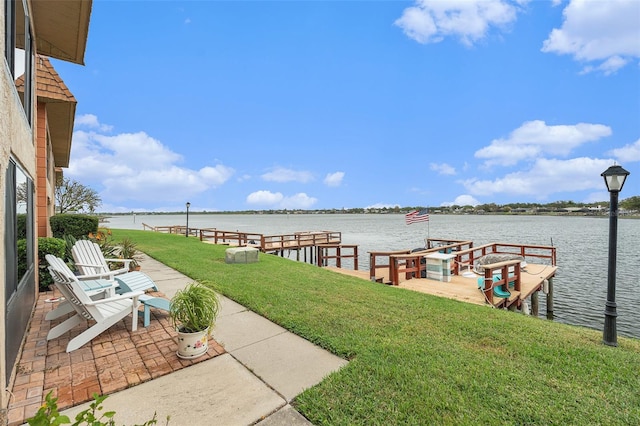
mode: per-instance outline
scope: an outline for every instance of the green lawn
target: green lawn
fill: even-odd
[[[142,231],[114,230],[114,239],[130,236],[147,254],[194,279],[212,281],[219,292],[301,336],[350,361],[349,365],[295,399],[295,407],[315,424],[345,425],[448,424],[608,424],[640,424],[640,340],[619,337],[619,348],[602,345],[602,332],[552,322],[385,286],[270,255],[261,255],[258,264],[230,265],[224,263],[224,246],[204,244],[193,238]]]

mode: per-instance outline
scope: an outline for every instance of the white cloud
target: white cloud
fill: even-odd
[[[618,161],[622,163],[629,162],[640,161],[640,138],[635,143],[626,145],[624,147],[611,150],[608,154],[617,158]]]
[[[438,43],[448,36],[458,37],[464,45],[470,46],[484,38],[492,27],[504,27],[516,20],[517,10],[517,4],[523,4],[527,1],[510,2],[503,0],[416,0],[415,5],[404,9],[402,16],[393,23],[401,28],[408,37],[422,44],[433,43]]]
[[[299,193],[289,197],[285,197],[282,193],[278,192],[274,193],[266,190],[261,190],[252,193],[247,196],[246,201],[249,204],[265,207],[293,209],[306,209],[312,207],[317,202],[317,198],[310,197],[304,193]]]
[[[268,191],[264,190],[260,190],[252,193],[247,196],[246,201],[248,204],[261,205],[272,206],[277,204],[281,202],[284,197],[282,193],[279,192],[275,193]]]
[[[472,196],[470,195],[465,194],[463,195],[457,196],[453,202],[445,202],[440,205],[443,206],[451,206],[455,205],[460,206],[465,206],[469,205],[474,207],[480,204],[480,202]]]
[[[484,165],[488,167],[495,165],[510,166],[527,159],[532,160],[541,155],[546,154],[564,156],[568,155],[573,149],[584,143],[594,141],[612,134],[611,129],[607,126],[599,124],[580,123],[573,125],[547,125],[544,121],[536,120],[527,122],[512,132],[507,139],[494,139],[490,145],[475,152],[474,157],[486,160]]]
[[[324,180],[325,185],[332,187],[336,187],[341,185],[345,174],[344,172],[337,172],[333,173],[328,173]]]
[[[112,135],[105,135],[95,131],[76,130],[73,135],[71,158],[69,167],[65,174],[93,187],[100,187],[99,193],[106,206],[125,201],[165,203],[180,202],[187,198],[224,184],[234,173],[233,169],[221,164],[203,167],[197,170],[180,167],[175,163],[182,161],[182,157],[165,146],[159,141],[143,132]],[[79,125],[104,129],[95,116],[88,114],[81,117]]]
[[[306,183],[314,179],[311,173],[306,171],[297,171],[289,169],[278,167],[269,172],[262,175],[262,179],[266,181],[285,182],[293,182]]]
[[[74,123],[74,127],[83,127],[92,129],[96,129],[102,132],[108,132],[112,130],[113,126],[100,123],[97,116],[93,114],[86,114],[80,115],[75,117]]]
[[[595,159],[582,157],[568,160],[546,159],[538,159],[530,170],[511,173],[501,178],[490,180],[469,179],[462,182],[469,193],[475,196],[491,196],[497,194],[501,194],[521,196],[532,196],[540,199],[544,199],[553,194],[574,191],[579,191],[593,189],[599,189],[603,184],[600,174],[611,165],[612,159]]]
[[[438,174],[443,175],[455,175],[456,173],[455,168],[446,163],[439,164],[435,163],[430,163],[429,167],[432,171],[436,171]]]
[[[587,65],[582,72],[588,72],[599,70],[607,74],[613,73],[624,66],[632,60],[640,58],[640,4],[637,0],[613,0],[603,1],[581,0],[571,0],[563,12],[564,21],[560,29],[553,29],[543,44],[542,51],[548,53],[555,53],[561,55],[571,55],[578,61],[600,63],[596,66]]]
[[[313,206],[317,201],[317,199],[313,197],[309,197],[306,193],[299,193],[290,197],[286,197],[282,200],[281,205],[283,208],[292,209],[307,209]]]

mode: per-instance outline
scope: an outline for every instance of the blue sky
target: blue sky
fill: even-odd
[[[84,67],[53,60],[54,66],[78,101],[70,165],[64,175],[96,189],[103,200],[101,211],[178,211],[189,201],[193,210],[302,209],[532,202],[609,200],[601,173],[616,162],[631,172],[620,198],[640,195],[640,11],[639,1],[508,1],[504,0],[408,1],[94,1]]]

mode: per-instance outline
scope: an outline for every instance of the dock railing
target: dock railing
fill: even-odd
[[[472,241],[435,239],[429,239],[427,244],[430,248],[422,250],[407,250],[380,252],[370,252],[370,280],[375,281],[389,282],[393,285],[398,285],[404,273],[404,279],[421,278],[427,266],[423,260],[426,254],[438,252],[455,255],[453,263],[453,274],[460,275],[467,268],[472,269],[476,260],[481,257],[488,254],[516,254],[531,262],[538,259],[556,266],[556,248],[552,246],[528,245],[505,243],[492,243],[474,247]]]
[[[412,250],[389,251],[383,252],[369,252],[370,256],[370,279],[373,281],[389,282],[393,285],[398,285],[401,277],[404,273],[405,279],[418,278],[422,277],[422,272],[426,270],[426,263],[424,260],[425,255],[438,252],[451,253],[471,248],[473,245],[472,241],[464,240],[427,239],[427,244],[428,248],[421,250],[416,249]]]
[[[175,234],[182,235],[187,235],[187,230],[186,226],[181,225],[165,226],[151,226],[142,222],[143,230],[150,230],[155,232]],[[193,228],[189,227],[188,232],[190,236],[198,236],[200,230],[197,228]]]
[[[352,244],[321,244],[316,247],[316,254],[317,264],[319,267],[330,266],[332,262],[337,268],[342,268],[342,259],[353,259],[353,270],[358,270],[358,245]],[[350,252],[345,253],[345,249]]]
[[[215,244],[226,244],[241,247],[249,246],[254,247],[261,247],[263,238],[263,234],[241,232],[237,231],[224,231],[213,228],[201,229],[199,233],[199,237],[201,241],[207,241],[212,242]]]
[[[411,250],[407,249],[406,250],[390,251],[381,251],[369,252],[370,258],[370,280],[380,282],[389,282],[391,275],[391,256],[407,254],[411,253]]]
[[[484,282],[482,288],[485,298],[490,305],[497,306],[505,305],[509,306],[510,304],[518,301],[521,290],[521,261],[517,259],[483,265],[484,273]],[[500,298],[498,302],[494,301],[494,287],[501,287],[503,291],[511,293],[509,288],[512,283],[514,293],[508,298]]]
[[[329,231],[314,231],[312,232],[299,232],[292,234],[288,234],[264,236],[261,245],[264,252],[274,251],[279,251],[291,249],[296,249],[317,246],[321,244],[341,244],[341,232]]]
[[[529,245],[506,243],[491,243],[483,245],[469,248],[465,250],[456,251],[451,253],[456,255],[454,265],[454,274],[459,275],[465,267],[471,269],[473,268],[477,259],[488,254],[513,254],[522,256],[527,261],[531,262],[538,259],[549,263],[554,266],[556,265],[556,248],[552,246]]]

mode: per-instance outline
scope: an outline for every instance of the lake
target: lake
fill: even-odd
[[[190,214],[189,228],[216,228],[220,230],[248,232],[268,235],[289,234],[302,231],[340,231],[343,244],[357,244],[359,252],[359,269],[368,269],[369,257],[367,252],[408,249],[424,247],[425,238],[460,239],[472,240],[477,245],[494,242],[546,245],[556,246],[558,271],[554,283],[554,312],[556,321],[603,330],[607,285],[609,217],[464,215],[430,215],[430,221],[406,225],[402,214],[306,214],[274,215]],[[640,280],[638,271],[640,262],[640,220],[620,219],[618,223],[618,243],[616,291],[617,313],[617,329],[619,335],[640,338]],[[107,227],[123,229],[142,229],[142,223],[155,226],[185,225],[186,215],[136,215],[109,217]],[[546,315],[545,298],[542,294],[540,310],[541,315]]]

